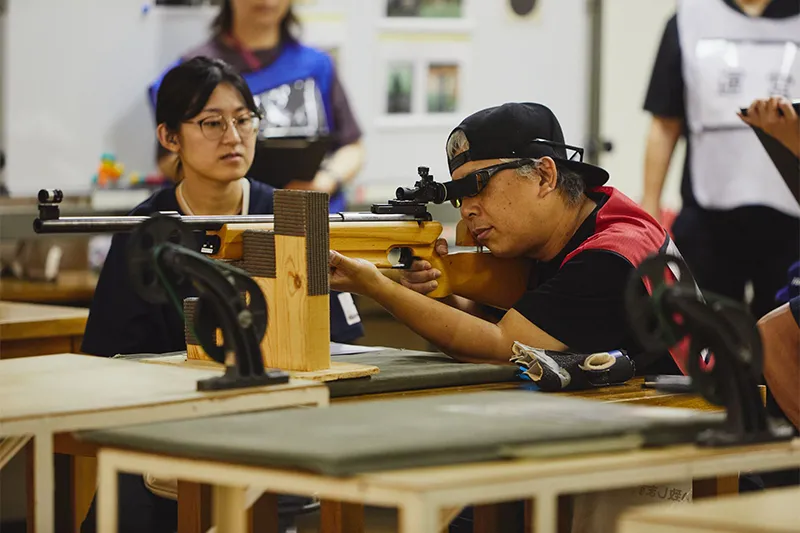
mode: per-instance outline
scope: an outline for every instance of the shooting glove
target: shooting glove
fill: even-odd
[[[521,377],[535,382],[542,391],[555,391],[578,390],[623,383],[633,377],[635,372],[634,364],[625,351],[618,350],[585,354],[538,349],[516,342],[512,346],[513,355],[510,361],[519,367]]]

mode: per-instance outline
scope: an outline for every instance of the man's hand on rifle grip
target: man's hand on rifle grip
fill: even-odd
[[[422,294],[426,294],[438,288],[438,283],[436,280],[443,274],[440,270],[433,267],[430,261],[423,259],[415,259],[408,270],[404,270],[400,279],[400,283],[404,286]],[[444,256],[448,254],[448,247],[446,239],[438,239],[435,244],[433,252],[439,256]]]

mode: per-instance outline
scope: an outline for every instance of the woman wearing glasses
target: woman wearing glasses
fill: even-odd
[[[324,52],[301,44],[297,38],[299,25],[291,7],[291,0],[223,0],[219,13],[212,26],[213,36],[207,43],[185,54],[177,63],[201,56],[221,59],[241,73],[262,112],[258,140],[288,138],[329,138],[332,148],[311,181],[297,180],[299,176],[307,172],[306,168],[293,169],[295,164],[306,167],[314,155],[273,163],[270,159],[279,157],[267,151],[263,142],[256,142],[248,176],[277,188],[299,188],[326,192],[331,196],[330,212],[339,212],[347,209],[343,188],[360,170],[364,157],[360,131],[330,57]],[[364,328],[351,294],[331,291],[331,341],[350,344],[364,335]],[[158,146],[159,166],[164,174],[179,180],[182,172],[176,153],[161,141]],[[159,80],[150,89],[151,102],[156,106],[156,96],[163,81]],[[283,176],[269,171],[276,165],[282,168]]]
[[[186,215],[222,215],[271,214],[273,210],[273,189],[267,185],[244,177],[253,160],[260,118],[254,98],[242,77],[225,62],[204,58],[195,58],[171,70],[164,78],[158,94],[156,110],[158,142],[176,158],[182,179],[177,185],[161,189],[133,210],[132,215],[147,215],[161,211],[174,211]],[[147,302],[134,292],[129,281],[126,260],[127,234],[115,234],[96,288],[81,348],[84,353],[108,357],[118,354],[163,353],[185,350],[184,327],[181,317],[171,304],[158,305]],[[177,507],[175,500],[158,496],[148,489],[142,476],[120,475],[119,531],[164,533],[176,531]],[[83,533],[94,532],[96,525],[94,501],[81,528]],[[284,499],[281,503],[284,510],[305,503],[296,499]]]

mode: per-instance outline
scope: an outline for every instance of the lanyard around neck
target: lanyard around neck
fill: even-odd
[[[228,33],[226,36],[233,47],[248,66],[248,68],[252,71],[258,70],[262,68],[262,64],[255,54],[249,49],[242,45],[240,41],[234,37],[232,33]]]

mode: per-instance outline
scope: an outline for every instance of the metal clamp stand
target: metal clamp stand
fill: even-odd
[[[201,391],[217,390],[286,383],[290,380],[287,372],[264,368],[260,343],[266,331],[268,318],[265,298],[260,288],[246,272],[220,261],[212,260],[193,250],[199,245],[194,235],[174,217],[157,215],[141,223],[130,236],[127,253],[129,275],[135,289],[142,298],[152,303],[173,303],[183,316],[182,294],[192,286],[198,294],[197,308],[192,322],[187,324],[208,355],[226,366],[224,376],[197,381],[197,389]],[[216,333],[218,329],[222,332],[223,346],[217,346]]]
[[[763,353],[761,340],[755,320],[744,305],[710,293],[702,294],[696,286],[684,261],[676,256],[658,255],[645,260],[630,279],[626,294],[626,306],[632,328],[647,353],[664,353],[689,338],[688,369],[693,388],[711,403],[725,407],[727,415],[725,425],[721,428],[707,430],[698,436],[699,444],[711,446],[721,446],[792,439],[793,432],[789,425],[769,417],[761,399],[758,386],[762,375]],[[643,281],[651,286],[649,297],[642,289]]]

